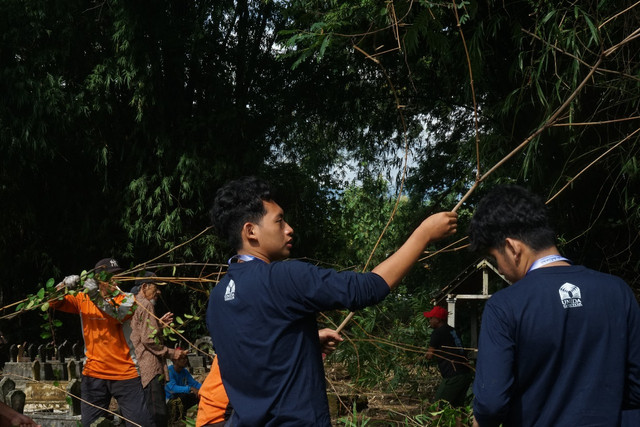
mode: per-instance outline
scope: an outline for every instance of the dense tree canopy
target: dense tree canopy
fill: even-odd
[[[638,264],[630,255],[637,246],[638,122],[639,78],[637,33],[640,13],[635,5],[610,2],[555,3],[535,2],[418,2],[298,2],[310,23],[293,37],[325,61],[333,61],[343,50],[379,67],[377,81],[397,96],[410,146],[418,159],[408,178],[411,195],[436,197],[443,192],[464,193],[478,173],[483,183],[471,201],[480,196],[483,188],[496,181],[515,181],[528,186],[550,199],[557,194],[550,204],[566,250],[575,261],[614,272],[635,284]],[[523,148],[487,177],[486,173],[522,142]]]
[[[105,0],[100,2],[4,0],[0,7],[0,194],[1,205],[0,242],[2,305],[12,303],[37,290],[47,279],[90,269],[99,258],[114,255],[126,265],[136,265],[170,251],[161,262],[178,265],[189,261],[223,263],[230,251],[210,232],[190,241],[208,226],[208,209],[216,189],[228,179],[252,173],[272,180],[296,234],[295,256],[342,268],[364,269],[374,248],[373,264],[393,250],[419,220],[435,210],[452,208],[476,181],[480,184],[461,207],[461,234],[479,196],[497,182],[518,182],[549,198],[563,251],[576,262],[621,275],[638,290],[640,210],[638,160],[640,119],[639,6],[627,2],[461,1],[453,2],[360,0],[334,1]],[[433,289],[446,283],[477,256],[462,250],[429,258],[428,269],[415,269],[396,299],[383,308],[365,312],[358,320],[382,336],[425,306]],[[174,304],[200,309],[205,298],[179,288],[166,290]],[[202,267],[175,269],[171,274],[197,277]],[[405,153],[410,159],[405,180],[401,174]],[[391,217],[391,225],[376,244]]]

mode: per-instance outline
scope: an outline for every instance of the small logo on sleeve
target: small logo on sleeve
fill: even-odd
[[[231,279],[226,288],[224,296],[224,301],[230,301],[235,299],[235,282]]]
[[[581,294],[580,289],[576,286],[570,283],[565,283],[559,288],[559,292],[562,304],[565,309],[569,308],[582,307]]]

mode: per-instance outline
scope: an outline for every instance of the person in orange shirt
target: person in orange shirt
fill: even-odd
[[[99,418],[108,416],[108,409],[112,396],[116,399],[123,418],[128,426],[136,424],[146,427],[154,424],[145,404],[141,381],[136,367],[132,350],[125,335],[123,322],[130,318],[135,308],[133,295],[120,291],[112,278],[109,282],[97,282],[93,279],[86,279],[83,291],[75,294],[65,294],[62,298],[50,300],[50,307],[56,310],[80,314],[82,325],[86,359],[83,370],[81,384],[81,424],[87,426]],[[106,258],[99,261],[95,267],[96,274],[104,271],[111,274],[122,271],[114,258]],[[80,282],[80,276],[67,276],[55,289],[74,289]]]
[[[196,427],[222,427],[231,415],[232,409],[221,379],[218,363],[218,358],[214,357],[210,372],[203,382],[199,392],[200,399],[199,401],[196,422]]]

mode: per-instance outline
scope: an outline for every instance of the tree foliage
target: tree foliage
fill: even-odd
[[[379,82],[393,85],[406,126],[405,134],[417,160],[407,182],[412,195],[436,197],[443,192],[464,193],[479,173],[480,177],[531,136],[536,136],[484,181],[470,200],[471,205],[492,182],[517,181],[548,197],[561,193],[550,203],[564,240],[564,250],[577,262],[614,272],[635,285],[638,264],[629,256],[638,245],[637,184],[639,66],[637,32],[638,8],[613,2],[584,2],[577,4],[530,1],[524,2],[358,2],[302,2],[297,3],[315,22],[306,26],[302,19],[297,42],[305,49],[314,49],[324,62],[335,59],[331,55],[360,56],[362,62],[379,65]],[[325,40],[330,40],[329,47],[319,48]]]

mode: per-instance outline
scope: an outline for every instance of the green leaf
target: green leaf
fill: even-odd
[[[42,311],[46,311],[45,312],[49,309],[49,303],[48,301],[44,303],[43,303],[41,307],[40,307]]]
[[[321,58],[323,57],[330,40],[330,36],[328,35],[326,36],[325,36],[320,47],[317,60],[320,61]]]
[[[297,60],[295,61],[291,67],[292,70],[294,70],[305,60],[310,56],[312,52],[310,49],[305,49],[301,54]]]
[[[583,16],[588,26],[591,33],[591,41],[592,41],[597,44],[599,41],[599,33],[596,27],[588,15],[584,14]]]
[[[313,32],[321,31],[326,25],[326,23],[322,22],[317,22],[313,24],[312,23],[310,30]]]
[[[548,21],[554,16],[556,15],[556,10],[551,10],[541,21],[541,23],[544,24]]]

